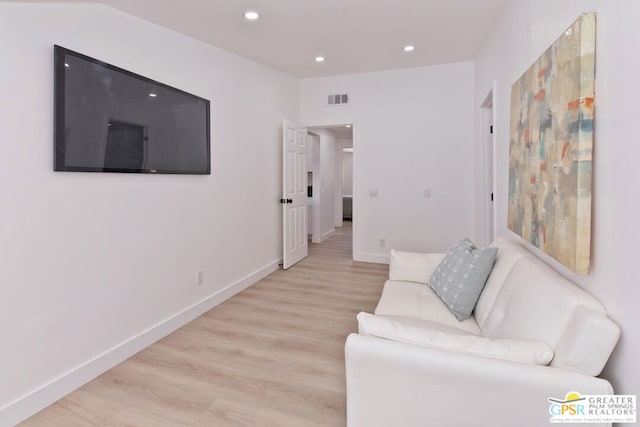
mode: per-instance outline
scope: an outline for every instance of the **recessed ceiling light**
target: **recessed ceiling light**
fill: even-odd
[[[153,98],[157,97],[157,94],[153,93],[149,93],[149,97],[153,97]]]
[[[252,21],[253,21],[257,20],[260,16],[257,12],[253,11],[247,11],[244,15],[245,19]]]
[[[412,45],[408,45],[404,47],[404,51],[407,52],[411,52],[415,50],[415,47]]]
[[[347,128],[351,128],[351,125],[349,124],[346,125]]]
[[[325,61],[325,58],[322,56],[317,56],[315,59],[315,61],[320,63]]]

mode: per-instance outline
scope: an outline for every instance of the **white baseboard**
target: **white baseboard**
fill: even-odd
[[[325,241],[329,238],[334,235],[335,231],[335,228],[323,233],[318,237],[315,235],[312,236],[312,243],[321,243]]]
[[[5,426],[15,425],[43,409],[142,350],[188,323],[234,295],[249,287],[278,269],[282,259],[270,263],[162,321],[159,322],[138,334],[122,342],[100,354],[5,405],[0,408],[0,426]]]
[[[363,262],[383,264],[390,264],[390,256],[388,255],[375,254],[358,252],[359,253],[354,253],[353,257],[354,261]]]
[[[326,232],[321,235],[321,241],[319,242],[323,242],[325,241],[329,238],[333,236],[335,233],[335,228]]]

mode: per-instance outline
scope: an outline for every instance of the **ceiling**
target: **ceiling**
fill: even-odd
[[[102,3],[280,70],[297,77],[315,77],[440,64],[472,60],[497,19],[506,0],[179,0],[97,0]],[[242,17],[247,10],[258,11],[260,20],[251,22]],[[411,54],[404,51],[403,47],[410,44],[416,48]],[[325,63],[315,63],[315,56],[325,56]]]

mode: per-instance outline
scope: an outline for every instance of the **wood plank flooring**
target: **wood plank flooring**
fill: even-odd
[[[389,272],[386,265],[356,263],[351,260],[351,227],[347,225],[338,229],[335,235],[322,244],[310,244],[309,257],[286,271],[279,270],[25,421],[21,426],[71,427],[78,426],[202,426],[344,426],[346,422],[344,358],[344,342],[347,335],[357,329],[355,315],[360,311],[373,311]]]

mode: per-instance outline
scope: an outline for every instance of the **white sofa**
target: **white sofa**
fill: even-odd
[[[549,397],[562,398],[571,391],[587,394],[614,394],[610,383],[598,377],[618,340],[620,332],[616,324],[608,318],[604,308],[597,300],[557,273],[510,238],[500,237],[490,245],[498,248],[495,264],[471,317],[459,322],[426,282],[445,254],[421,254],[391,251],[390,276],[374,314],[359,313],[359,333],[349,335],[345,347],[347,391],[347,423],[349,427],[434,426],[543,426],[549,424]]]

